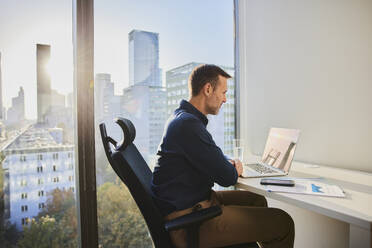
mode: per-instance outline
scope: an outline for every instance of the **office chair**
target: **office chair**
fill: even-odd
[[[221,206],[214,206],[179,217],[170,221],[165,221],[159,209],[153,200],[150,185],[152,177],[152,173],[147,164],[133,143],[136,133],[135,128],[130,120],[122,118],[116,118],[114,121],[120,126],[123,132],[123,139],[118,143],[112,138],[107,135],[105,124],[101,123],[99,126],[105,152],[109,162],[115,172],[128,188],[143,216],[150,232],[155,247],[164,248],[169,248],[173,247],[169,234],[170,231],[185,228],[187,235],[187,247],[197,248],[199,245],[199,227],[205,221],[222,214]],[[258,247],[255,243],[250,246],[245,245],[244,247]],[[228,246],[236,248],[244,246]]]

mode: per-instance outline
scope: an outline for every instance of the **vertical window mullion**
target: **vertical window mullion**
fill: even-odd
[[[241,138],[240,125],[240,87],[240,65],[239,58],[240,60],[239,53],[240,53],[239,48],[239,0],[234,0],[234,65],[235,71],[234,69],[235,76],[234,74],[235,80],[235,88],[234,86],[235,102],[234,106],[235,108],[235,117],[234,115],[235,123],[235,138]]]
[[[87,247],[98,247],[97,214],[95,167],[95,158],[94,105],[93,92],[94,66],[93,62],[94,54],[94,41],[93,0],[75,0],[73,4],[74,56],[74,82],[76,110],[76,120],[77,134],[74,136],[77,137],[77,157],[78,165],[77,167],[79,179],[77,185],[78,206],[79,216],[80,246],[84,248]]]

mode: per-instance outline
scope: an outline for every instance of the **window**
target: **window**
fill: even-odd
[[[56,165],[53,165],[53,171],[56,171],[57,169]]]
[[[54,153],[53,156],[53,160],[58,160],[58,153]]]
[[[22,193],[21,195],[21,199],[27,199],[27,193]]]
[[[188,97],[188,78],[193,68],[202,63],[213,63],[219,65],[233,77],[234,71],[233,1],[195,1],[183,0],[177,1],[177,6],[165,1],[157,1],[152,7],[150,12],[140,7],[148,4],[142,0],[123,3],[117,2],[108,4],[102,0],[95,0],[94,4],[95,16],[95,73],[95,109],[96,127],[102,122],[106,123],[107,134],[117,141],[122,139],[121,129],[112,124],[113,119],[119,116],[132,120],[137,132],[141,134],[135,141],[137,147],[151,168],[155,166],[157,149],[161,140],[165,123],[170,114],[177,108],[181,100]],[[121,184],[114,183],[116,175],[108,163],[102,149],[96,149],[96,158],[97,195],[99,242],[103,247],[112,245],[107,242],[114,237],[115,230],[108,231],[104,223],[110,221],[115,223],[119,221],[119,216],[113,216],[109,209],[103,207],[111,199],[107,199],[108,192],[119,192],[124,191],[122,201],[137,209],[126,188]],[[216,142],[227,155],[229,155],[229,146],[225,141],[226,135],[235,124],[224,118],[224,111],[220,111],[218,118],[213,118],[208,126]],[[135,237],[143,243],[133,243],[133,246],[144,247],[151,247],[148,231],[144,230]],[[170,27],[168,22],[163,18],[171,13],[178,18],[176,28]],[[203,17],[197,17],[189,15],[190,11],[194,10],[195,6],[203,13]],[[193,37],[198,35],[198,45],[191,43],[182,37]],[[128,235],[122,235],[120,239],[124,242],[138,242]],[[137,217],[138,222],[126,223],[134,226],[143,224],[143,218]],[[96,138],[96,147],[103,146],[99,132]],[[228,102],[234,102],[234,96],[229,95]],[[189,28],[196,25],[201,32]],[[117,109],[116,102],[120,102],[123,107]],[[213,24],[204,21],[209,19],[213,20]],[[219,27],[219,32],[215,32],[214,27]],[[137,210],[133,215],[141,216]],[[155,23],[150,20],[164,20]],[[229,84],[234,85],[234,77]],[[127,211],[123,205],[123,214]],[[209,11],[212,4],[214,11]]]
[[[28,210],[28,206],[27,205],[23,205],[22,207],[21,205],[21,211],[23,212],[27,212]]]
[[[38,196],[40,197],[44,196],[44,192],[45,191],[41,190],[39,191],[38,192]]]
[[[53,183],[54,181],[55,183],[59,182],[59,177],[54,177],[53,179]]]
[[[24,218],[22,218],[21,223],[22,221],[22,226],[27,225],[28,225],[30,221],[28,217]]]
[[[38,174],[39,173],[43,172],[43,167],[42,166],[38,166],[37,169]]]
[[[15,187],[15,191],[10,191],[9,200],[5,205],[9,209],[0,210],[11,214],[9,222],[15,225],[20,234],[7,241],[15,246],[23,239],[33,239],[25,236],[23,225],[27,225],[31,219],[49,209],[48,204],[54,205],[55,199],[61,196],[71,198],[70,204],[61,211],[58,219],[51,215],[47,217],[55,220],[54,226],[60,233],[71,229],[73,234],[66,240],[58,239],[56,246],[67,247],[78,247],[78,231],[74,225],[79,217],[74,209],[78,205],[74,187],[76,175],[71,176],[72,181],[66,185],[67,191],[58,189],[59,184],[53,184],[53,177],[43,176],[49,171],[50,161],[58,160],[58,174],[63,175],[68,166],[69,174],[75,167],[75,157],[74,150],[81,150],[76,145],[74,114],[77,108],[73,104],[76,91],[73,85],[73,60],[71,19],[72,5],[77,1],[48,1],[34,0],[31,5],[24,5],[11,0],[3,0],[1,4],[7,8],[0,8],[0,23],[6,27],[0,29],[0,75],[3,88],[3,102],[11,103],[7,106],[0,105],[7,113],[0,112],[5,128],[14,128],[8,135],[9,147],[2,152],[4,161],[0,166],[0,179],[9,174],[8,183]],[[167,81],[167,73],[185,63],[186,56],[190,61],[208,57],[203,52],[184,55],[185,51],[193,51],[187,43],[182,43],[183,37],[192,35],[186,33],[193,20],[187,15],[177,19],[182,20],[177,27],[181,34],[168,28],[147,20],[161,19],[169,13],[175,13],[180,16],[188,12],[174,7],[164,15],[162,11],[168,8],[162,2],[156,3],[151,11],[152,18],[140,17],[145,12],[138,8],[141,3],[106,2],[101,0],[95,0],[95,60],[97,71],[107,72],[111,73],[113,84],[107,84],[103,76],[102,80],[107,87],[94,86],[98,95],[97,99],[104,102],[103,110],[97,117],[96,122],[110,120],[123,112],[136,116],[134,106],[146,99],[138,91],[128,89],[130,84],[145,80],[140,78],[146,68],[135,74],[133,63],[136,58],[128,53],[129,49],[128,34],[139,25],[133,22],[138,19],[144,20],[143,31],[160,34],[157,40],[152,35],[150,39],[156,49],[148,49],[155,55],[161,41],[162,50],[158,50],[158,62],[148,79],[157,84],[154,88],[149,87],[147,91],[155,98],[159,98],[153,109],[161,110],[156,118],[150,119],[155,127],[147,146],[141,146],[141,151],[147,161],[154,161],[154,152],[161,135],[156,135],[160,131],[167,116],[180,103],[175,91],[181,89],[182,85]],[[124,186],[115,184],[115,174],[108,165],[104,154],[97,154],[97,191],[113,190]],[[107,247],[103,240],[110,240],[103,231],[105,222],[110,216],[103,219],[102,204],[106,199],[98,198],[100,246]],[[142,240],[138,247],[151,247],[147,230],[141,230],[132,237],[123,236],[120,241]],[[48,197],[44,211],[35,211],[38,202],[29,203],[37,190],[39,195]],[[200,36],[200,47],[214,55],[213,45],[223,40],[209,37],[207,45],[203,45],[203,36]],[[13,217],[20,211],[20,206],[26,206],[25,202],[32,207],[27,218],[17,219]],[[229,51],[231,45],[223,43],[218,50],[222,61],[230,61],[222,54]],[[107,18],[101,14],[106,12],[106,7],[115,10],[120,10],[121,14],[113,18]],[[207,10],[211,5],[192,1],[183,1],[186,5],[198,3],[199,8]],[[226,13],[232,5],[231,1],[221,1],[221,8]],[[169,40],[166,36],[175,38],[180,47],[170,49]],[[222,29],[226,26],[231,27],[229,20],[220,19],[225,25],[221,25],[220,33],[233,33]],[[140,214],[137,212],[133,215],[138,222],[125,225],[142,224]],[[30,192],[32,197],[19,198],[19,192]],[[130,197],[125,187],[119,189],[124,192],[125,201],[130,201]],[[35,219],[35,223],[48,220],[46,215]],[[183,81],[181,73],[187,74],[187,69],[181,67],[179,75]],[[122,95],[114,100],[107,100],[112,95]],[[37,161],[42,161],[45,168],[33,169],[41,164]],[[12,134],[17,134],[17,142],[12,141]],[[65,151],[70,151],[67,156],[69,163],[65,162]],[[171,60],[166,54],[177,54]],[[225,62],[209,60],[217,65]],[[0,239],[9,238],[1,232]],[[168,92],[164,88],[173,88],[174,92]],[[129,104],[118,104],[122,99]],[[29,120],[35,120],[35,125],[30,125]],[[208,19],[215,19],[217,12]],[[23,38],[17,40],[14,34]],[[135,17],[130,17],[129,13],[134,13]],[[130,73],[126,72],[130,68],[134,69]],[[37,44],[38,40],[46,44]],[[64,154],[57,157],[52,154]],[[123,88],[128,90],[124,95]],[[101,142],[98,136],[95,141]],[[94,61],[84,61],[88,64]],[[108,93],[104,98],[103,92]],[[46,186],[42,181],[47,180]],[[5,184],[0,193],[6,188]],[[216,41],[211,44],[210,39]],[[130,61],[131,66],[125,64]]]
[[[44,209],[45,208],[45,204],[43,203],[39,203],[38,206],[39,209]]]
[[[68,178],[70,182],[73,181],[73,176],[69,176],[69,178]]]

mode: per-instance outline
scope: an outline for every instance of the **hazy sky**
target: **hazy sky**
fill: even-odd
[[[115,84],[115,91],[120,94],[123,88],[127,86],[128,80],[128,33],[134,29],[144,30],[159,33],[159,50],[160,66],[163,71],[163,78],[167,70],[193,61],[219,64],[233,67],[233,57],[234,42],[233,0],[136,0],[95,0],[95,72],[101,72],[110,73]],[[10,106],[11,98],[17,95],[19,87],[23,86],[25,90],[26,106],[26,118],[36,118],[36,43],[50,44],[52,52],[50,69],[52,78],[52,87],[58,91],[65,94],[72,91],[72,0],[0,0],[0,50],[2,54],[3,94],[5,106]]]

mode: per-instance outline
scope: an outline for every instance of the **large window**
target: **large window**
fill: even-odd
[[[75,145],[72,94],[73,90],[72,49],[72,1],[22,1],[2,0],[0,8],[0,199],[0,247],[41,247],[74,247],[78,246],[78,236],[75,181]]]
[[[232,1],[185,1],[143,1],[94,1],[94,15],[90,15],[92,0],[83,1],[3,0],[0,6],[0,247],[72,247],[78,247],[80,238],[86,248],[95,243],[95,232],[97,228],[100,247],[152,247],[152,242],[141,214],[127,189],[116,176],[106,159],[98,131],[98,124],[105,121],[109,135],[118,140],[122,138],[121,131],[113,122],[113,118],[120,116],[132,120],[137,130],[136,145],[151,168],[155,166],[157,149],[161,139],[166,120],[177,107],[181,99],[188,99],[187,78],[194,67],[203,63],[217,64],[234,77],[234,19]],[[231,141],[235,134],[235,117],[234,106],[235,78],[228,80],[228,100],[218,116],[210,116],[209,129],[217,143],[227,155],[231,155]],[[94,106],[96,141],[96,181],[92,172],[94,153],[89,153],[89,138],[93,132],[91,115],[80,115],[92,111],[91,98],[85,84],[90,89],[94,88]],[[91,46],[94,40],[94,75],[85,69],[93,62]],[[95,223],[95,199],[91,193],[97,198],[98,227]],[[89,37],[92,21],[94,17],[94,39]],[[73,47],[75,52],[75,82],[73,74]],[[79,217],[78,205],[83,208]],[[97,183],[96,187],[89,185],[92,181]],[[76,105],[74,97],[78,97]]]
[[[191,1],[187,0],[177,1],[123,1],[111,2],[96,0],[94,5],[95,45],[94,57],[95,71],[95,100],[97,192],[99,243],[105,247],[113,247],[121,245],[125,247],[151,247],[151,240],[143,220],[135,204],[126,188],[115,175],[106,158],[98,131],[98,123],[106,122],[108,134],[118,140],[122,138],[121,129],[113,123],[113,118],[120,116],[131,120],[135,125],[137,132],[135,144],[151,168],[156,164],[156,154],[163,132],[165,122],[177,107],[182,99],[188,100],[189,96],[187,83],[189,75],[194,67],[203,63],[217,64],[234,77],[234,18],[233,1]],[[228,80],[227,102],[217,116],[209,116],[210,120],[208,127],[216,142],[227,155],[231,155],[232,140],[235,136],[235,112],[234,104],[235,78]]]

